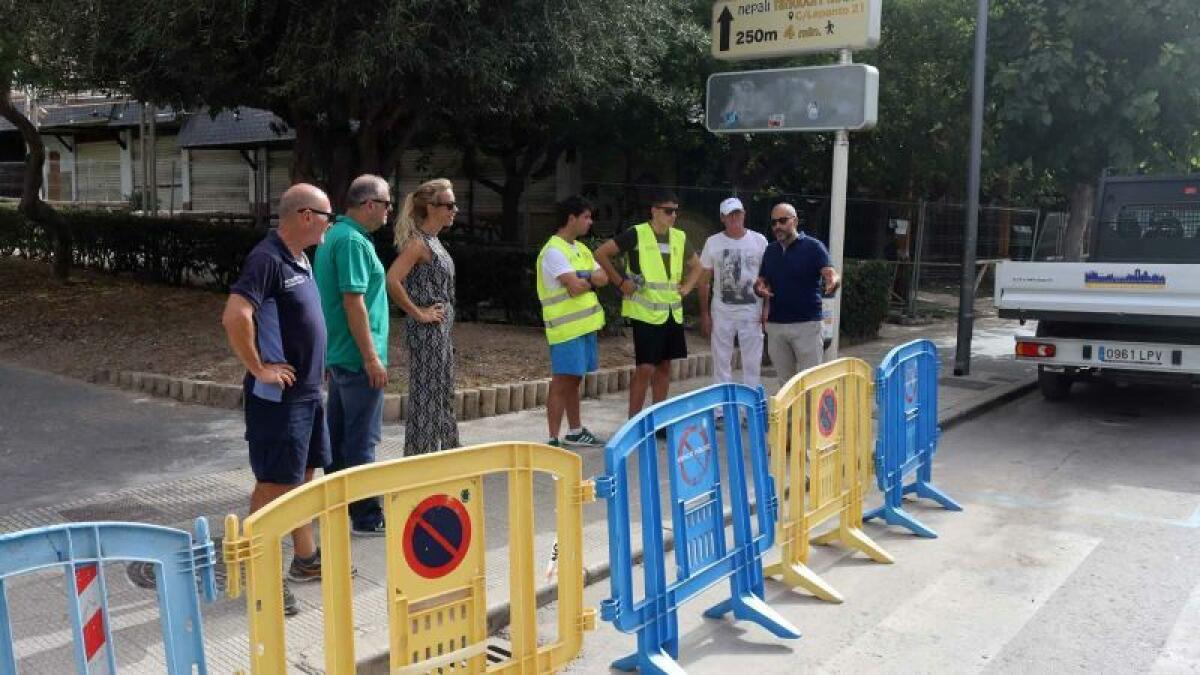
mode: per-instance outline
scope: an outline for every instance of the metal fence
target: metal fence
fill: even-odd
[[[886,260],[896,263],[891,301],[910,314],[916,313],[917,290],[957,287],[961,278],[963,232],[968,212],[964,203],[851,198],[847,200],[844,256],[849,259]],[[828,243],[830,202],[829,195],[774,192],[735,192],[720,188],[599,183],[587,183],[583,193],[597,204],[595,231],[598,236],[609,236],[647,218],[651,195],[665,188],[675,193],[684,209],[680,224],[697,240],[719,229],[718,205],[728,196],[738,196],[747,208],[747,226],[770,237],[769,211],[781,201],[796,207],[806,232]],[[1043,258],[1063,250],[1066,218],[1064,214],[1054,214],[1056,229],[1047,236],[1040,236],[1045,214],[1038,208],[989,206],[980,208],[977,256],[978,260],[977,288],[986,280],[995,260],[1032,260],[1038,251]]]

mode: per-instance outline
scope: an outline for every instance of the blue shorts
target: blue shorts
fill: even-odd
[[[244,394],[244,409],[251,468],[257,481],[285,485],[298,485],[303,483],[306,469],[322,468],[331,462],[331,453],[324,406],[320,399],[286,402],[276,402],[260,398],[247,390]]]
[[[580,376],[598,369],[598,354],[597,335],[594,331],[561,343],[550,345],[551,367],[552,375],[562,375]]]

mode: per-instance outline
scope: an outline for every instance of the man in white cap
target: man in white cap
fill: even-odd
[[[745,209],[739,198],[731,197],[720,203],[720,215],[724,229],[708,238],[702,250],[701,262],[705,275],[701,288],[707,287],[711,275],[715,274],[711,304],[707,292],[700,295],[702,332],[710,338],[714,364],[714,380],[718,383],[733,382],[733,354],[735,338],[740,349],[743,384],[759,387],[763,346],[762,301],[754,290],[761,262],[768,243],[763,234],[745,228]]]

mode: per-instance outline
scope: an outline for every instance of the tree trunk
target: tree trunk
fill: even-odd
[[[292,161],[289,178],[292,184],[301,183],[314,183],[316,179],[315,159],[314,155],[317,142],[315,131],[311,123],[304,122],[297,122],[294,126],[296,135],[296,139],[293,145]]]
[[[503,241],[510,243],[517,242],[521,224],[520,202],[525,188],[525,181],[524,177],[509,174],[506,178],[502,194],[502,205],[501,228]]]
[[[53,271],[56,278],[65,281],[69,279],[73,250],[72,239],[69,225],[58,212],[41,199],[40,190],[42,186],[45,155],[45,146],[37,130],[29,119],[11,104],[11,80],[6,77],[0,84],[0,115],[16,127],[21,134],[27,148],[24,171],[22,195],[19,208],[26,218],[50,232],[54,240]]]
[[[1094,201],[1094,188],[1091,183],[1075,182],[1072,187],[1070,198],[1070,211],[1064,247],[1064,256],[1066,261],[1078,261],[1082,260],[1086,237],[1088,236],[1088,224],[1091,218]]]

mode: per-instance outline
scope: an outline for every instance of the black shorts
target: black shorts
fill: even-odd
[[[325,467],[332,461],[330,444],[323,402],[319,399],[289,402],[274,402],[257,397],[247,390],[244,394],[244,412],[251,467],[257,481],[286,485],[298,485],[303,483],[306,469]]]
[[[687,357],[687,346],[683,326],[669,316],[665,323],[657,325],[630,319],[633,331],[635,354],[635,363],[639,365],[654,364]]]

